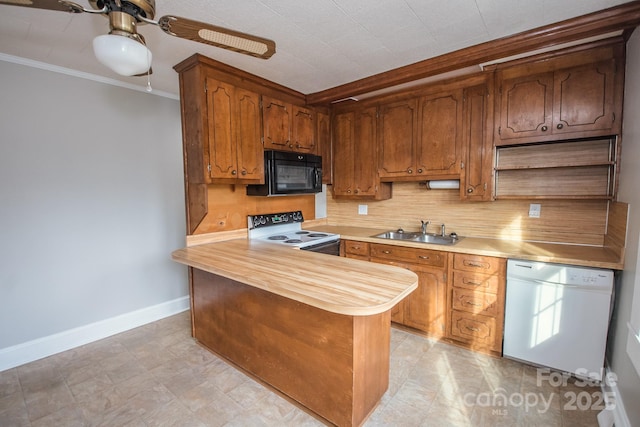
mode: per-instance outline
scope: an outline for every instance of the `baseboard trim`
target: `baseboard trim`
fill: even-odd
[[[602,381],[601,388],[603,393],[610,393],[605,396],[613,396],[613,408],[604,410],[598,416],[599,427],[605,427],[615,425],[615,427],[631,427],[629,419],[626,413],[621,395],[616,382],[612,381],[611,385],[607,381]],[[608,365],[606,368],[606,378],[609,377],[615,378]]]
[[[9,347],[0,350],[0,372],[15,367],[37,360],[129,330],[185,311],[190,308],[189,295],[176,299],[93,323]]]

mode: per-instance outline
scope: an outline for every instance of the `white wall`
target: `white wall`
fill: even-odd
[[[0,208],[0,354],[8,348],[78,328],[87,327],[114,317],[185,298],[188,294],[186,269],[170,260],[170,252],[183,246],[185,232],[180,113],[179,101],[46,70],[0,61]]]
[[[640,181],[640,113],[640,31],[636,30],[627,44],[627,58],[626,79],[621,162],[620,186],[618,200],[629,203],[630,207],[626,250],[625,269],[622,275],[620,287],[616,296],[617,305],[612,327],[613,334],[610,334],[609,353],[610,368],[618,377],[618,387],[630,425],[640,427],[640,379],[626,350],[628,335],[627,323],[630,319],[632,302],[635,293],[639,298],[640,290],[636,285],[639,272],[636,268],[638,263],[638,243],[640,232],[640,193],[637,186]]]

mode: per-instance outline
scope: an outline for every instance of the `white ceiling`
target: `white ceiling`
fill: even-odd
[[[153,55],[153,73],[150,82],[155,90],[178,94],[178,76],[172,67],[196,52],[307,94],[316,92],[466,47],[621,4],[627,0],[316,0],[307,2],[296,0],[156,0],[156,18],[170,14],[209,23],[271,39],[276,42],[276,54],[268,60],[259,59],[167,35],[158,28],[150,25],[139,26]],[[121,77],[101,65],[93,56],[92,41],[95,36],[108,33],[108,20],[99,15],[67,13],[0,5],[0,53],[63,67],[143,86],[147,84],[145,77]],[[80,4],[89,8],[87,0],[76,0]]]

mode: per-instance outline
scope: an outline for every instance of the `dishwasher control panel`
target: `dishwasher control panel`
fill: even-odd
[[[600,269],[542,262],[510,259],[507,264],[507,274],[508,278],[570,285],[593,286],[606,286],[613,282],[613,271]]]

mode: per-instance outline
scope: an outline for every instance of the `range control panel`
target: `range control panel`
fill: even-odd
[[[248,216],[248,228],[253,229],[266,227],[283,224],[294,223],[301,223],[304,221],[303,216],[301,211],[293,211],[291,212],[277,213],[257,215]]]

